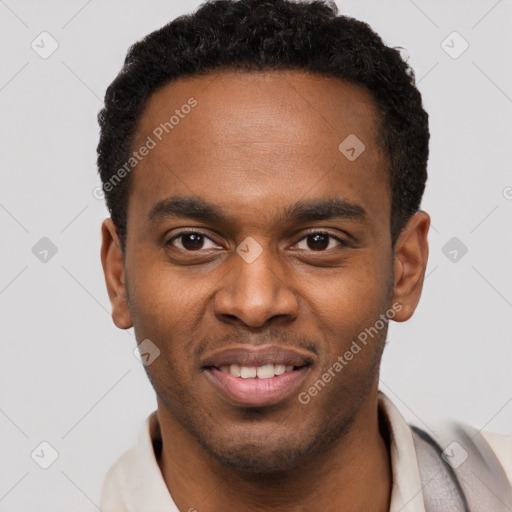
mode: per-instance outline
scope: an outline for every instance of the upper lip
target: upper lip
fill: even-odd
[[[248,348],[246,345],[242,347],[232,347],[221,350],[204,359],[202,367],[214,367],[218,368],[235,364],[246,366],[253,366],[257,367],[269,364],[281,364],[287,366],[299,367],[313,364],[314,360],[313,355],[309,352],[300,351],[294,348],[293,349],[276,346],[263,346]]]

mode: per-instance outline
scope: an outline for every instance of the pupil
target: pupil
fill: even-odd
[[[203,241],[203,236],[198,234],[191,233],[183,236],[182,243],[183,246],[187,249],[192,250],[196,250],[200,248],[201,248]]]
[[[329,244],[329,238],[327,235],[321,234],[316,234],[314,235],[310,235],[308,238],[308,247],[313,250],[321,250],[327,248]],[[315,240],[315,243],[311,244],[309,243],[311,239]],[[316,243],[320,240],[320,244]]]

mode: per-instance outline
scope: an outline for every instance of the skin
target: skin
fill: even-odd
[[[342,498],[344,511],[388,511],[391,492],[391,472],[388,448],[379,428],[377,402],[379,367],[387,330],[387,325],[305,406],[294,395],[272,407],[249,408],[234,405],[212,386],[200,365],[204,356],[229,346],[271,344],[308,350],[315,359],[300,390],[307,391],[349,348],[352,341],[397,302],[402,306],[393,319],[400,322],[410,319],[420,298],[428,255],[429,215],[421,210],[412,217],[392,250],[390,234],[391,192],[384,153],[377,143],[378,114],[372,96],[364,89],[336,79],[298,71],[224,72],[174,81],[152,95],[140,119],[133,148],[138,148],[152,131],[192,96],[199,103],[134,169],[128,206],[126,255],[110,218],[103,221],[101,257],[115,325],[124,330],[133,326],[138,343],[149,337],[162,353],[146,370],[156,392],[164,450],[158,464],[174,501],[181,511],[261,511],[338,510]],[[365,208],[367,221],[347,218],[279,222],[280,213],[298,200],[342,198]],[[155,203],[174,194],[204,199],[223,209],[228,219],[213,221],[169,217],[151,225],[146,216]],[[365,152],[350,162],[337,147],[351,133],[365,143]],[[249,264],[235,250],[250,235],[263,248],[260,256]],[[196,228],[205,236],[195,247],[188,236],[165,244],[173,235]],[[347,246],[330,237],[316,242],[310,231],[330,234],[346,242]]]

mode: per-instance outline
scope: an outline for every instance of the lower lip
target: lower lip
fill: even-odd
[[[304,379],[309,367],[305,366],[299,369],[266,379],[235,377],[229,373],[223,372],[216,368],[207,368],[206,373],[217,387],[233,402],[239,405],[250,406],[266,406],[273,405],[287,398],[295,393]]]

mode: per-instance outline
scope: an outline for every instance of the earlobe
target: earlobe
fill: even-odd
[[[108,218],[103,221],[101,229],[102,242],[101,251],[101,260],[107,289],[112,308],[112,318],[115,325],[122,329],[132,328],[133,324],[127,300],[126,280],[122,249],[116,228],[111,218]]]
[[[393,303],[400,303],[402,307],[395,315],[394,320],[400,322],[408,320],[413,314],[420,300],[428,257],[428,232],[430,225],[430,217],[425,211],[417,211],[411,218],[397,240],[394,252],[394,294]]]

